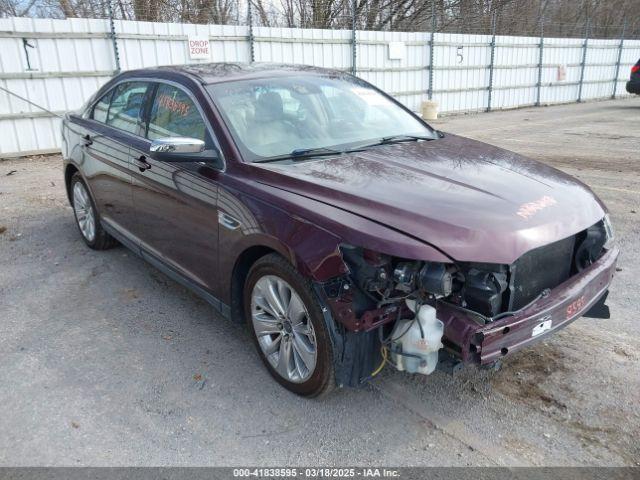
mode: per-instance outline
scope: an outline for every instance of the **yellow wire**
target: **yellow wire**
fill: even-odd
[[[372,377],[376,376],[383,368],[385,364],[387,361],[387,350],[385,346],[381,346],[381,353],[383,358],[382,362],[378,368],[371,374]]]

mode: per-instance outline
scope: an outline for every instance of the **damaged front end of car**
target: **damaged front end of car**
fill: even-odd
[[[602,220],[577,234],[529,251],[509,265],[467,262],[440,263],[394,257],[359,247],[341,244],[340,253],[349,273],[317,286],[340,330],[341,346],[337,360],[336,376],[339,385],[358,385],[368,381],[386,362],[398,369],[414,373],[429,374],[436,368],[452,371],[467,363],[490,366],[509,353],[540,339],[585,314],[608,318],[608,310],[603,304],[614,273],[618,250],[615,246],[609,219],[606,215]]]

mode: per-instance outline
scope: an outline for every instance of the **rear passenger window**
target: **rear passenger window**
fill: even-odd
[[[95,105],[92,114],[91,118],[97,121],[104,123],[106,122],[109,106],[110,100],[114,90],[111,90],[101,98]]]
[[[144,99],[148,84],[143,82],[130,82],[121,84],[117,87],[113,95],[108,112],[107,124],[119,129],[135,134],[139,134],[140,117]]]
[[[202,140],[210,145],[209,137],[206,133],[205,123],[194,103],[182,89],[165,84],[160,84],[158,88],[150,114],[149,121],[148,138],[152,140],[165,137],[188,137]]]

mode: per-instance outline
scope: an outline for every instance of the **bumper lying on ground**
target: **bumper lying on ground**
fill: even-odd
[[[455,344],[460,346],[459,354],[463,361],[484,364],[489,364],[508,354],[538,341],[552,333],[564,327],[584,314],[606,293],[614,274],[619,250],[615,248],[606,253],[589,267],[552,290],[549,294],[541,298],[515,314],[486,325],[480,325],[472,316],[445,306],[439,308],[438,316],[445,324],[445,335]]]

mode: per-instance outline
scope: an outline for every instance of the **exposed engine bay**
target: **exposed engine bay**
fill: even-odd
[[[440,348],[456,355],[457,349],[447,338],[447,333],[436,314],[441,306],[458,310],[471,317],[479,325],[488,325],[500,319],[514,314],[546,295],[554,288],[589,266],[602,256],[613,239],[609,219],[605,217],[594,225],[575,235],[527,252],[510,265],[465,262],[437,263],[395,258],[357,247],[342,245],[341,251],[344,262],[348,265],[350,273],[324,285],[324,292],[339,320],[349,329],[356,332],[376,332],[383,364],[389,360],[397,369],[417,373],[430,374],[435,368]]]

